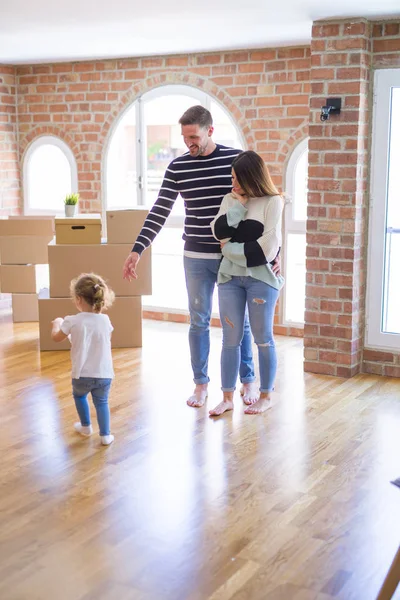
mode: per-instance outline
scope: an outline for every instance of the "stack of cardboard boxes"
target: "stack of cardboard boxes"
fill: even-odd
[[[54,238],[54,217],[22,217],[12,216],[6,219],[0,219],[0,292],[12,294],[12,313],[14,322],[23,322],[38,321],[38,298],[37,294],[41,288],[49,286],[48,253],[47,249],[49,242]]]
[[[61,350],[70,348],[69,340],[57,344],[51,340],[51,321],[58,317],[75,314],[77,310],[70,297],[70,281],[83,273],[95,273],[103,277],[115,293],[116,299],[108,314],[114,328],[112,339],[112,348],[131,347],[140,347],[142,343],[142,307],[141,296],[151,294],[151,250],[146,251],[139,262],[137,272],[139,278],[130,282],[122,278],[123,264],[130,251],[148,213],[147,209],[139,209],[107,211],[107,242],[101,239],[101,216],[92,214],[81,215],[71,218],[55,218],[56,239],[48,245],[48,255],[50,275],[49,295],[40,294],[39,300],[40,350]]]

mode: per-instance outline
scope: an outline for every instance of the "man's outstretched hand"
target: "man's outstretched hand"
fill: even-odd
[[[140,255],[135,252],[131,252],[126,259],[123,268],[123,279],[130,281],[138,278],[136,271],[137,265],[140,259]]]

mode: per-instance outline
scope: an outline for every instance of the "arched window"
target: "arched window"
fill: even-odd
[[[226,110],[209,95],[193,87],[184,85],[166,85],[147,92],[125,111],[114,127],[105,156],[105,208],[110,209],[127,208],[140,205],[150,208],[156,200],[165,170],[171,160],[187,151],[181,136],[181,129],[178,122],[183,113],[190,107],[197,104],[205,106],[213,116],[214,131],[213,140],[224,145],[237,148],[244,148],[244,140],[239,130]],[[182,199],[178,197],[171,214],[165,226],[153,243],[153,295],[145,300],[145,306],[151,308],[173,310],[187,310],[187,298],[182,263],[183,243],[181,238],[182,234],[184,213],[184,204]],[[169,285],[170,272],[174,272],[174,286]],[[216,299],[213,312],[217,312]]]
[[[24,157],[23,168],[24,194],[24,213],[29,215],[40,214],[56,214],[63,213],[64,209],[63,201],[66,195],[72,192],[77,192],[77,170],[75,158],[70,148],[60,139],[54,136],[41,136],[32,143],[27,150]]]
[[[287,166],[286,177],[286,188],[285,225],[284,270],[285,280],[283,310],[283,323],[290,325],[304,324],[306,263],[306,234],[307,200],[308,162],[308,139],[305,139],[296,146],[291,155]]]

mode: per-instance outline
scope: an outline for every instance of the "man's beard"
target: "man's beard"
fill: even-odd
[[[206,150],[208,145],[208,141],[207,144],[204,146],[195,146],[191,149],[193,150],[196,149],[196,153],[194,155],[194,153],[190,155],[197,157],[203,155],[203,154]]]

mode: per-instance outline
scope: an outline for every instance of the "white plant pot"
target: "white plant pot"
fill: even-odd
[[[74,217],[75,215],[76,205],[65,205],[65,216],[68,217]]]

